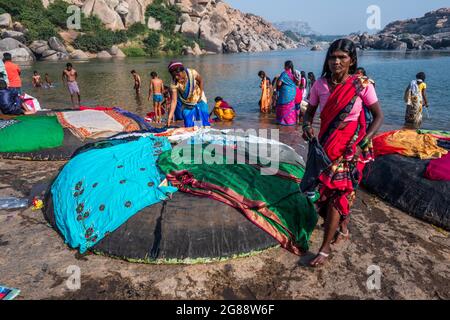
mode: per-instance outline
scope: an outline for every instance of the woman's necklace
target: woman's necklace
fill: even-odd
[[[348,79],[349,75],[347,75],[339,82],[337,81],[332,78],[331,77],[331,82],[333,86],[335,86],[343,83]]]

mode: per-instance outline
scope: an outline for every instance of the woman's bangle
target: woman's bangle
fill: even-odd
[[[303,124],[302,128],[303,130],[307,128],[312,128],[312,125],[307,123],[308,124]]]
[[[361,149],[364,149],[369,145],[370,141],[367,137],[363,139],[358,145]]]

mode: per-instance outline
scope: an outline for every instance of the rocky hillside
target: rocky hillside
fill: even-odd
[[[422,50],[445,49],[450,49],[450,8],[443,8],[427,13],[424,17],[392,22],[387,25],[382,31],[375,35],[370,35],[366,33],[362,34],[353,34],[348,37],[356,42],[361,49],[394,50]]]
[[[103,57],[124,56],[123,52],[134,54],[156,54],[161,51],[197,55],[211,53],[226,53],[253,52],[295,48],[298,44],[260,17],[243,13],[220,0],[23,0],[26,4],[12,4],[4,0],[0,0],[0,25],[1,31],[0,52],[11,51],[17,60],[33,60],[37,59],[48,60],[85,59],[95,57]],[[81,30],[66,30],[64,11],[68,4],[78,6],[83,14]],[[36,1],[45,10],[51,10],[52,14],[38,13],[42,18],[34,17],[22,12],[36,6]],[[54,11],[61,15],[60,19],[55,21]]]

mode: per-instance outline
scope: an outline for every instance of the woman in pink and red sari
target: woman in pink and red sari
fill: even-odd
[[[318,204],[319,213],[324,219],[324,239],[318,254],[311,262],[311,266],[315,267],[324,264],[331,251],[331,245],[349,238],[348,226],[350,210],[355,198],[355,192],[362,178],[363,170],[366,163],[373,160],[372,145],[371,140],[381,126],[384,118],[374,87],[368,78],[356,75],[357,61],[356,45],[350,40],[344,39],[336,40],[329,48],[323,70],[322,77],[316,81],[311,90],[308,107],[305,115],[303,127],[303,139],[310,141],[314,136],[312,125],[316,110],[320,107],[320,112],[321,123],[318,138],[320,143],[332,164],[318,176],[320,197]],[[372,114],[374,120],[370,123],[366,122],[366,112]]]
[[[285,70],[280,76],[277,83],[278,91],[278,97],[276,109],[276,115],[277,123],[281,125],[290,126],[297,124],[299,115],[300,105],[302,99],[302,95],[300,90],[298,86],[298,82],[295,78],[294,73],[294,66],[291,60],[285,63]]]

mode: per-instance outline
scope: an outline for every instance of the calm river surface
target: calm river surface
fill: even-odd
[[[215,55],[200,57],[184,57],[180,58],[185,65],[197,69],[205,79],[206,94],[211,103],[216,96],[221,96],[235,107],[238,113],[237,119],[231,126],[250,128],[273,127],[274,115],[260,115],[258,104],[260,92],[257,74],[259,70],[264,70],[271,77],[281,72],[285,60],[293,60],[297,70],[313,71],[317,76],[322,68],[325,52],[314,52],[300,49],[286,51],[249,54]],[[439,52],[409,53],[367,51],[359,53],[359,65],[365,67],[369,74],[376,82],[376,90],[386,116],[385,124],[390,127],[399,127],[403,124],[404,112],[403,94],[406,87],[419,71],[426,71],[430,106],[430,118],[424,115],[424,128],[443,129],[450,129],[450,52]],[[149,76],[151,71],[156,71],[168,84],[169,76],[167,72],[168,58],[128,58],[121,60],[93,60],[85,62],[73,62],[79,74],[79,84],[82,96],[82,104],[89,105],[119,106],[142,115],[151,111],[151,104],[147,100]],[[38,98],[44,108],[70,108],[70,96],[61,83],[61,73],[66,63],[35,62],[35,64],[22,67],[25,91]],[[31,87],[31,77],[33,70],[39,71],[43,77],[46,72],[57,85],[55,89],[35,89]],[[133,90],[133,82],[130,72],[133,68],[141,75],[144,85],[141,95],[137,98]],[[287,127],[287,131],[296,130]]]

